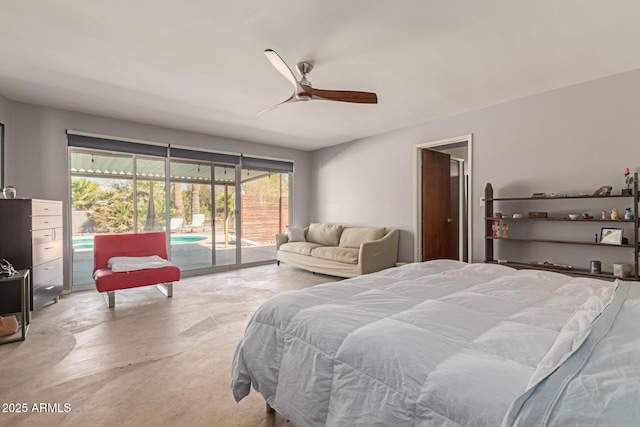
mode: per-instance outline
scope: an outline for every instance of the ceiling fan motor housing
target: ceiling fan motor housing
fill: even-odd
[[[297,72],[304,77],[305,77],[305,75],[311,72],[313,68],[313,65],[307,62],[301,62],[296,65]]]

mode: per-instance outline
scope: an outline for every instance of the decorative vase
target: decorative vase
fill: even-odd
[[[14,199],[16,196],[16,191],[14,187],[12,186],[8,186],[3,189],[3,194],[5,199]]]
[[[630,188],[624,188],[623,187],[621,195],[622,194],[623,195],[628,195],[628,196],[632,195],[632,189]]]

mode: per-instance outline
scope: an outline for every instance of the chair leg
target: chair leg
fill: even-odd
[[[160,292],[164,294],[167,298],[172,298],[173,284],[172,282],[170,283],[159,284],[155,286],[160,290]]]
[[[109,291],[107,292],[103,292],[103,295],[107,304],[109,308],[114,308],[115,306],[115,291]]]

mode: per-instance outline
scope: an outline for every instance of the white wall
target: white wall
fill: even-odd
[[[11,101],[10,101],[6,98],[4,96],[0,95],[0,123],[4,123],[5,124],[9,121],[10,117],[10,109]]]
[[[401,228],[399,259],[403,261],[413,261],[414,234],[413,215],[414,204],[413,153],[414,145],[473,133],[473,260],[484,260],[483,209],[478,205],[486,183],[491,182],[497,196],[527,196],[534,192],[592,192],[601,185],[612,185],[618,194],[624,185],[623,171],[626,166],[636,171],[640,170],[640,148],[637,124],[640,117],[640,69],[580,84],[519,100],[324,149],[312,152],[312,221],[385,226]],[[616,203],[622,212],[629,202],[610,199],[609,205]],[[566,252],[569,247],[554,246],[552,251]],[[566,210],[591,208],[567,206]],[[590,230],[583,230],[584,235],[594,236]],[[627,261],[628,253],[622,256]]]
[[[295,206],[293,214],[295,223],[305,223],[309,221],[310,165],[310,153],[302,151],[201,134],[113,119],[92,115],[21,103],[13,102],[9,104],[10,120],[3,120],[12,137],[6,146],[6,184],[16,187],[18,197],[63,200],[65,208],[65,220],[68,224],[69,191],[66,137],[66,129],[129,138],[206,149],[293,160],[295,164],[293,194]],[[3,98],[0,96],[0,122],[4,117]],[[66,264],[65,269],[65,287],[69,284],[69,272]],[[69,261],[69,242],[65,239],[65,255]]]

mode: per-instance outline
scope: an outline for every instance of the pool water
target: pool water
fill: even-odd
[[[93,250],[93,237],[72,237],[72,243],[73,249],[80,249]],[[194,235],[195,236],[171,236],[170,243],[171,241],[171,245],[191,243],[202,241],[207,239],[207,237]]]

